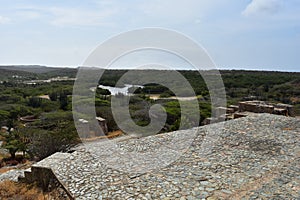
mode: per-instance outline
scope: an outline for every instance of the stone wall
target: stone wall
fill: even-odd
[[[239,111],[242,112],[246,112],[263,113],[267,113],[272,114],[274,111],[274,106],[266,104],[264,103],[266,102],[256,101],[248,101],[244,102],[239,102]]]
[[[24,173],[24,177],[19,177],[19,181],[25,182],[30,184],[34,183],[44,191],[49,192],[53,189],[61,188],[63,192],[62,196],[64,196],[71,200],[72,200],[76,199],[73,196],[60,180],[57,177],[51,168],[42,167],[32,166],[30,170],[25,170]]]
[[[263,101],[246,101],[242,102],[239,102],[238,108],[239,106],[239,112],[248,112],[261,113],[265,113],[281,115],[289,116],[294,117],[295,115],[294,109],[292,105],[284,104],[278,103],[280,104],[270,104]]]

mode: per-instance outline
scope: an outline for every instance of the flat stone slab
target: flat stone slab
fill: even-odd
[[[111,148],[111,142],[103,141],[90,143],[72,153],[57,153],[35,164],[34,166],[51,168],[58,178],[76,199],[217,199],[300,199],[300,119],[267,114],[257,114],[238,119],[191,129],[137,139],[115,140],[115,148],[120,148],[127,152],[145,153],[138,166],[128,160],[125,153],[124,160],[119,154],[117,161],[112,151],[99,152],[95,155],[90,153],[100,149]],[[173,158],[173,153],[183,150],[178,158],[172,161],[165,158],[168,165],[163,165],[161,158],[156,160],[147,153],[154,151],[164,145],[167,146],[167,152],[162,153],[162,157]],[[151,167],[151,171],[139,171],[145,167]],[[176,150],[172,145],[172,141],[179,144]],[[191,143],[186,143],[190,138],[194,138]],[[155,168],[161,162],[161,168]],[[187,144],[186,149],[181,147]],[[114,167],[111,163],[119,165]],[[120,166],[125,168],[120,171]]]
[[[24,171],[26,170],[20,169],[15,169],[11,170],[7,172],[0,174],[0,182],[7,180],[15,181],[16,182],[18,181],[18,177],[24,177]]]

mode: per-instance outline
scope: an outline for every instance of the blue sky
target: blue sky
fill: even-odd
[[[220,69],[242,69],[263,70],[300,71],[300,0],[180,0],[87,0],[49,0],[45,1],[35,0],[0,0],[0,65],[11,64],[38,64],[52,66],[80,66],[90,53],[101,43],[112,36],[122,32],[145,27],[160,27],[178,31],[192,38],[204,46]]]

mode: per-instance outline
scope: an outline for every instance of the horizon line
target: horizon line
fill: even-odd
[[[71,68],[75,69],[81,67],[87,67],[85,66],[64,65],[54,65],[36,64],[0,64],[0,67],[7,67],[11,66],[13,67],[17,67],[24,66],[22,67],[31,66],[54,68]],[[211,69],[213,70],[217,70],[224,71],[229,70],[234,71],[258,71],[277,72],[291,72],[300,73],[300,70],[296,71],[297,70],[292,70],[290,71],[282,69],[283,70],[277,70],[279,69],[274,70],[266,68],[262,69],[255,69],[257,68],[252,69],[247,67],[243,68],[236,68],[216,67],[216,69]],[[128,67],[115,67],[111,68],[107,68],[109,69],[104,68],[102,69],[111,70],[145,70],[143,69],[136,69]],[[175,66],[174,70],[183,71],[199,71],[199,70],[191,68],[185,68],[187,69],[176,67]],[[97,66],[93,68],[102,68]],[[211,70],[207,70],[203,69],[203,71],[209,71]],[[146,68],[146,70],[152,70],[147,68]],[[161,70],[165,70],[167,69],[163,69]],[[160,69],[155,69],[158,70]]]

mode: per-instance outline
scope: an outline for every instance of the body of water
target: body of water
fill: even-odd
[[[115,87],[101,85],[97,86],[100,88],[109,90],[111,93],[111,95],[115,95],[119,93],[122,94],[126,95],[130,95],[132,93],[129,93],[128,89],[132,87],[134,87],[139,88],[137,87],[143,88],[143,86],[141,85],[137,85],[125,84],[125,86],[123,88]]]

